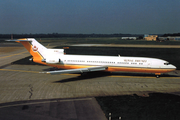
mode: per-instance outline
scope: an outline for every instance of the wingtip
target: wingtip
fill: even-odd
[[[38,73],[47,74],[51,74],[48,72],[40,72]]]
[[[38,72],[41,73],[47,73],[45,72]]]

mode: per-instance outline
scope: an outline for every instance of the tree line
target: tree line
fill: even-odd
[[[175,36],[180,36],[180,33],[175,33],[171,34],[167,33],[169,34],[164,34],[162,37]]]
[[[95,33],[91,34],[64,34],[56,33],[52,33],[50,34],[0,34],[0,38],[5,38],[9,39],[13,37],[14,38],[55,38],[70,37],[80,38],[95,37],[138,37],[143,35],[135,34],[120,34],[122,33],[116,34],[93,34]]]

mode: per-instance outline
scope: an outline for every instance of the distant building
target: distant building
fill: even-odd
[[[167,37],[158,37],[158,40],[161,41],[167,41]]]
[[[149,34],[144,34],[144,38],[149,36]]]
[[[161,41],[163,41],[172,40],[170,41],[176,40],[180,40],[180,37],[176,36],[169,36],[167,37],[159,37],[157,38]]]
[[[146,35],[148,34],[144,35],[144,39],[148,41],[156,41],[158,37],[158,35]]]
[[[170,40],[180,40],[180,37],[176,36],[168,36],[167,39]]]
[[[175,40],[180,40],[180,37],[175,37]]]
[[[120,39],[131,40],[136,40],[138,38],[136,37],[123,37]]]

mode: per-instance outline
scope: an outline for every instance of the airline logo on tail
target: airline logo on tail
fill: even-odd
[[[38,48],[37,46],[32,46],[32,50],[35,52],[37,52]]]

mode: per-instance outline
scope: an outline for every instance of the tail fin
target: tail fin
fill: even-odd
[[[33,57],[33,61],[39,63],[43,63],[42,60],[43,59],[45,59],[45,51],[48,49],[42,45],[33,38],[23,38],[25,39],[10,40],[6,40],[9,41],[15,41],[22,44],[29,52]]]

